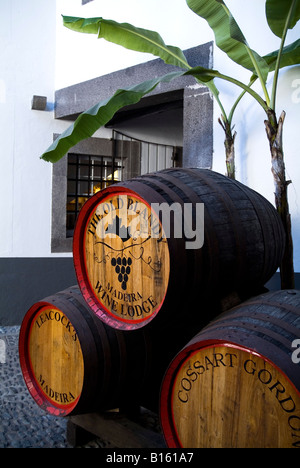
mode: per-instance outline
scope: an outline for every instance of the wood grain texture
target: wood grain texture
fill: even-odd
[[[102,200],[92,212],[88,223],[85,228],[85,263],[89,282],[93,292],[103,309],[110,315],[124,322],[139,323],[150,318],[161,306],[167,289],[169,276],[169,255],[167,242],[158,219],[147,204],[131,194],[116,194]]]
[[[151,449],[165,448],[163,437],[161,433],[150,429],[149,427],[145,427],[145,423],[142,418],[143,412],[147,414],[146,410],[141,410],[141,414],[134,417],[117,412],[95,413],[76,416],[71,416],[70,421],[73,424],[82,428],[101,439],[104,445],[108,448],[116,447],[121,448],[153,448]],[[149,413],[149,419],[155,420],[157,415]],[[139,422],[143,420],[143,425]]]
[[[175,427],[182,447],[191,448],[196,447],[207,448],[291,448],[296,441],[294,428],[300,429],[300,398],[299,394],[289,380],[277,368],[262,357],[237,348],[224,346],[204,349],[197,352],[184,362],[177,373],[172,396],[172,409]]]
[[[73,251],[75,269],[79,286],[84,297],[96,316],[112,327],[129,330],[144,327],[151,322],[151,326],[161,328],[175,322],[193,323],[198,330],[220,312],[220,301],[235,293],[241,301],[260,293],[280,265],[284,249],[284,231],[279,217],[274,207],[264,197],[242,184],[213,171],[199,169],[175,168],[144,175],[109,187],[91,197],[80,211],[74,234]],[[135,234],[143,224],[147,227],[147,220],[160,215],[158,206],[168,206],[171,222],[161,223],[162,238],[146,239]],[[201,205],[204,209],[204,228],[197,215],[197,208]],[[119,277],[118,268],[123,266],[128,277]],[[200,249],[193,243],[196,238],[205,240]],[[187,206],[191,207],[191,223],[187,221]],[[111,231],[117,228],[122,235],[113,237]],[[195,315],[195,306],[201,304],[200,312]],[[143,222],[136,224],[140,216]],[[209,310],[207,304],[214,304]]]
[[[153,339],[143,329],[130,333],[110,327],[96,317],[83,299],[78,287],[74,286],[48,297],[32,306],[27,312],[23,320],[20,331],[19,348],[20,364],[25,382],[32,397],[40,407],[50,414],[57,416],[67,416],[128,407],[148,404],[157,408],[160,382],[167,363],[163,355],[158,363],[153,360]],[[159,373],[159,378],[154,378]]]
[[[30,330],[28,343],[31,368],[36,381],[46,398],[55,405],[65,407],[71,405],[75,405],[80,396],[82,390],[84,375],[84,367],[82,351],[77,334],[69,320],[62,311],[54,307],[45,306],[39,310],[34,319]]]
[[[270,447],[278,448],[287,447],[300,447],[300,364],[294,360],[292,343],[300,338],[300,290],[280,290],[266,293],[248,300],[215,318],[186,344],[173,359],[165,374],[162,385],[160,407],[161,422],[166,442],[169,447]]]

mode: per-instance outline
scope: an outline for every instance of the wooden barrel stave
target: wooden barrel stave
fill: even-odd
[[[270,275],[270,271],[265,271],[261,264],[262,260],[261,256],[265,251],[268,246],[267,241],[271,237],[265,224],[269,222],[271,229],[276,221],[277,229],[276,235],[281,233],[280,226],[278,229],[278,217],[273,208],[262,196],[236,181],[230,181],[222,176],[218,177],[212,176],[210,171],[192,172],[196,179],[192,187],[211,214],[211,218],[214,219],[214,227],[218,236],[218,242],[220,246],[219,252],[224,255],[237,249],[233,254],[235,259],[240,262],[240,268],[235,275],[236,268],[232,268],[230,278],[253,278],[258,272],[262,272],[258,280],[264,283],[266,277]],[[200,180],[203,184],[203,178],[208,190],[204,191],[200,189]],[[251,274],[251,265],[255,265],[255,270]],[[265,217],[265,210],[268,210],[269,217]],[[274,265],[272,264],[269,269],[273,271]],[[191,174],[190,169],[186,173]]]
[[[221,255],[231,255],[236,246],[236,238],[232,234],[232,221],[235,218],[231,215],[236,211],[233,203],[230,207],[230,219],[226,216],[229,211],[224,212],[224,195],[222,192],[222,199],[218,200],[220,194],[210,184],[205,186],[206,190],[200,190],[200,195],[198,189],[200,181],[191,181],[187,174],[183,173],[184,178],[179,176],[181,171],[177,171],[174,175],[167,174],[159,174],[159,178],[172,183],[174,193],[180,193],[180,198],[182,203],[204,203],[205,207],[205,238],[204,245],[206,246],[199,251],[192,251],[185,254],[194,257],[194,268],[189,276],[191,291],[199,284],[205,286],[201,289],[211,289],[216,287],[214,279],[223,277],[225,269],[227,276],[231,278],[232,284],[236,284],[236,278],[239,278],[241,273],[241,267],[244,271],[244,255],[240,246],[243,244],[244,236],[240,235],[240,241],[237,245],[237,250],[234,255],[237,262],[239,262],[239,268],[237,268],[236,263],[229,268],[222,261],[220,262]],[[201,283],[197,283],[197,272],[202,271]],[[233,233],[240,228],[237,221]],[[197,173],[193,171],[192,175],[197,176]],[[178,187],[181,183],[180,192]],[[154,180],[156,184],[157,176]],[[214,251],[214,255],[209,254]],[[218,232],[221,228],[221,234]]]
[[[142,330],[132,333],[128,333],[113,329],[94,316],[81,296],[79,288],[75,286],[45,299],[33,305],[28,311],[21,325],[19,345],[19,352],[21,368],[25,382],[31,395],[38,405],[47,412],[59,416],[64,416],[139,404],[143,394],[142,390],[144,385],[149,384],[149,372],[152,361],[150,348],[151,342]],[[70,329],[80,345],[79,358],[72,354],[69,337]],[[82,387],[74,392],[74,376],[78,372],[82,377]],[[68,392],[56,389],[61,385],[70,390],[69,394],[74,396],[73,402],[67,401]],[[37,331],[46,326],[46,339],[40,339]],[[72,369],[71,377],[64,373],[68,368]],[[49,328],[57,318],[56,328]],[[49,317],[46,321],[46,313]]]
[[[300,378],[299,365],[292,361],[292,342],[300,337],[300,291],[276,291],[253,298],[216,318],[195,336],[177,355],[172,361],[165,375],[162,386],[160,407],[161,421],[167,445],[173,447],[300,447]],[[239,416],[243,421],[251,421],[252,429],[240,423],[239,428],[240,436],[233,428]],[[190,435],[190,440],[186,440],[184,433],[184,419],[189,420],[189,424],[194,430]],[[242,388],[250,398],[247,404],[244,394],[237,393],[232,401],[234,389]],[[225,356],[231,355],[232,365],[224,368]],[[221,387],[218,394],[214,388],[227,381],[231,383],[226,387]],[[241,367],[237,369],[233,356],[239,356]],[[179,401],[180,388],[182,400],[190,398],[188,403]],[[210,370],[213,381],[205,380],[209,375]],[[199,375],[195,371],[200,368],[200,361],[202,366]],[[179,386],[180,378],[185,392]],[[236,414],[231,412],[234,407]],[[215,363],[211,356],[215,356]],[[221,405],[218,400],[223,400]]]
[[[105,395],[105,400],[104,407],[110,408],[115,406],[119,401],[119,391],[120,385],[124,383],[124,360],[120,359],[122,350],[123,356],[127,356],[123,338],[120,333],[116,333],[108,327],[105,326],[91,314],[76,285],[66,290],[57,293],[49,298],[50,303],[56,305],[66,314],[82,338],[81,344],[83,355],[85,371],[85,377],[82,392],[84,396],[84,401],[88,402],[89,409],[94,407],[89,402],[98,402],[98,398],[95,397],[96,394]],[[80,400],[76,409],[76,413],[84,411],[81,407]]]
[[[209,206],[209,210],[216,202],[217,196],[222,204],[225,197],[228,208],[227,213],[234,213],[233,220],[234,231],[237,233],[238,245],[242,247],[241,252],[245,252],[246,245],[249,244],[248,250],[255,255],[258,251],[257,244],[258,239],[255,234],[260,234],[262,230],[264,244],[263,249],[270,246],[266,242],[271,233],[267,232],[267,226],[276,229],[276,236],[282,235],[277,214],[269,202],[266,201],[262,196],[236,181],[228,181],[225,177],[215,181],[209,172],[206,172],[206,180],[215,198],[213,200],[204,198],[204,203]],[[222,192],[216,189],[216,186],[222,188]],[[268,217],[263,216],[268,209]],[[195,184],[195,189],[198,193],[198,185]],[[242,231],[240,225],[241,221],[244,229]],[[250,232],[251,236],[244,236]],[[251,261],[255,265],[255,258]],[[280,242],[277,244],[282,249]],[[271,270],[275,267],[271,264]],[[224,222],[225,221],[221,221],[221,226]],[[266,276],[263,276],[263,282]]]
[[[236,293],[243,299],[260,292],[265,284],[275,272],[280,264],[284,247],[284,232],[276,210],[265,198],[242,184],[209,170],[193,169],[168,169],[157,173],[144,175],[133,180],[120,183],[110,187],[92,197],[81,210],[74,235],[74,263],[79,285],[84,297],[96,315],[111,326],[118,328],[132,330],[147,325],[153,320],[159,328],[159,318],[167,323],[173,317],[180,319],[181,313],[178,303],[186,301],[186,309],[191,310],[200,297],[204,305],[215,298],[217,302],[230,294]],[[200,249],[185,249],[185,238],[177,239],[173,234],[167,240],[167,248],[170,264],[164,273],[169,275],[165,292],[160,298],[159,305],[151,315],[144,314],[140,317],[126,317],[124,321],[120,311],[107,310],[107,306],[93,289],[85,264],[84,252],[84,234],[90,214],[108,196],[117,198],[121,194],[138,197],[149,206],[153,203],[179,203],[183,208],[185,203],[191,203],[195,210],[196,203],[204,203],[205,214],[204,233],[204,246]],[[173,222],[183,222],[176,215]],[[113,281],[113,273],[106,282]],[[114,283],[114,287],[118,290],[118,284]],[[92,257],[92,252],[85,255]],[[220,309],[216,306],[217,314]],[[141,289],[138,294],[143,295]]]
[[[178,268],[170,269],[170,283],[175,285],[173,292],[173,298],[177,293],[180,301],[180,290],[188,291],[186,295],[191,296],[195,285],[205,285],[205,287],[213,283],[213,279],[219,277],[219,263],[214,260],[218,258],[219,250],[218,240],[215,234],[212,220],[210,215],[207,211],[205,214],[205,224],[206,228],[205,235],[205,243],[206,249],[199,249],[196,253],[192,250],[185,250],[185,238],[180,239],[172,238],[172,242],[168,243],[170,251],[170,255],[171,259],[175,253],[176,263],[179,256],[179,262]],[[192,188],[166,173],[161,172],[153,177],[150,175],[144,176],[143,181],[146,186],[151,188],[162,195],[164,203],[171,205],[175,202],[180,204],[183,208],[185,203],[192,203],[193,207],[201,201],[198,196]],[[206,260],[206,251],[213,251],[217,254],[210,259],[210,265]],[[176,279],[180,280],[179,285],[179,289],[177,289]],[[184,255],[178,256],[178,252],[184,252]],[[175,297],[172,304],[176,303]],[[179,276],[178,271],[183,273]]]
[[[280,220],[272,205],[259,194],[249,189],[236,181],[231,181],[219,174],[211,173],[211,171],[186,169],[173,171],[168,170],[145,176],[147,180],[152,180],[153,186],[157,185],[157,180],[171,181],[174,192],[180,193],[180,197],[183,203],[205,203],[205,244],[201,252],[194,252],[199,255],[196,262],[199,271],[203,265],[199,261],[200,255],[207,255],[209,260],[203,267],[206,276],[211,272],[210,278],[205,287],[213,285],[216,290],[216,283],[211,280],[222,278],[223,283],[228,280],[227,288],[239,289],[250,288],[249,281],[262,285],[273,275],[277,268],[279,260],[282,256],[282,248],[284,240],[284,236]],[[269,239],[279,239],[273,245],[269,244]],[[217,255],[208,255],[213,251]],[[169,197],[168,202],[172,202],[172,197]],[[266,211],[269,217],[264,216]],[[210,243],[212,236],[214,241]],[[181,184],[179,192],[178,185]],[[218,262],[213,263],[218,258]],[[274,255],[270,254],[275,251]]]

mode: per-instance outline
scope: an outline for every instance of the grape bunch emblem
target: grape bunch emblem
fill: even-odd
[[[122,289],[126,292],[127,286],[128,278],[131,271],[132,259],[123,257],[123,258],[119,257],[117,258],[112,258],[111,261],[111,265],[116,268],[115,269],[115,270],[118,275],[118,280],[121,284]]]

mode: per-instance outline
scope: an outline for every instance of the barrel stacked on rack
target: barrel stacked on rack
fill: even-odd
[[[299,384],[281,363],[289,353],[283,352],[280,362],[271,360],[278,354],[266,352],[274,333],[262,340],[266,334],[260,318],[252,319],[250,307],[243,301],[260,293],[280,264],[284,246],[284,234],[278,215],[272,205],[259,194],[239,183],[212,171],[196,169],[170,169],[111,186],[89,199],[80,212],[75,231],[73,249],[75,268],[79,286],[57,294],[34,305],[26,314],[20,331],[20,357],[22,371],[30,393],[38,404],[51,414],[64,415],[109,409],[134,403],[155,409],[159,403],[159,390],[162,382],[161,407],[162,429],[169,446],[226,446],[255,445],[257,439],[265,445],[290,443],[287,435],[275,437],[272,423],[280,418],[273,400],[288,410],[289,395],[295,405],[295,414],[288,427],[297,431]],[[254,343],[247,344],[248,331],[241,333],[243,342],[230,340],[226,334],[220,337],[214,322],[206,331],[203,339],[200,331],[212,320],[225,321],[228,330],[232,330],[239,316],[238,308],[227,313],[235,318],[216,319],[217,315],[232,304],[241,304],[241,314],[250,320]],[[299,321],[288,319],[283,328],[285,349],[290,338],[299,335]],[[265,403],[258,407],[258,420],[249,413],[258,394]],[[300,304],[294,302],[292,315],[299,317]],[[210,422],[202,410],[212,404],[208,413],[215,416]],[[273,318],[280,329],[285,320]],[[256,300],[265,311],[264,297]],[[192,418],[195,413],[201,421],[200,425]],[[256,348],[256,340],[267,345]],[[198,331],[200,337],[190,341]],[[246,419],[246,430],[241,422]],[[265,397],[267,387],[270,393]]]
[[[94,313],[107,324],[123,330],[133,330],[153,322],[153,326],[168,325],[177,320],[185,322],[203,319],[204,324],[212,317],[205,316],[205,301],[218,301],[231,294],[236,293],[243,297],[261,289],[278,268],[282,256],[284,234],[276,211],[268,201],[257,193],[241,184],[209,170],[193,169],[170,169],[111,186],[88,200],[80,212],[74,236],[74,264],[81,292]],[[203,225],[201,211],[195,208],[204,205],[204,244],[201,248],[201,235],[195,236],[194,231],[201,232]],[[167,220],[161,219],[154,204],[159,204]],[[192,207],[191,215],[187,207]],[[166,207],[171,208],[168,213]]]
[[[300,338],[300,290],[271,292],[251,299],[218,317],[202,330],[179,352],[170,365],[164,378],[161,394],[161,420],[164,433],[169,447],[238,448],[287,448],[300,447],[300,368],[298,360],[293,359],[293,343]]]
[[[94,316],[82,297],[77,285],[35,303],[26,314],[21,327],[19,344],[21,366],[26,384],[34,400],[46,411],[57,416],[63,416],[129,406],[142,394],[147,380],[151,362],[151,345],[143,329],[138,333],[125,334],[108,326]]]

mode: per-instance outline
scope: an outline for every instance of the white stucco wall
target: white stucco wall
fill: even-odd
[[[49,133],[53,124],[53,112],[31,111],[31,102],[33,94],[47,96],[49,102],[53,103],[54,90],[55,42],[55,7],[52,0],[32,0],[28,1],[12,0],[8,2],[2,2],[0,7],[2,20],[0,58],[1,67],[0,78],[1,85],[0,108],[0,120],[1,136],[0,140],[1,188],[0,206],[1,218],[1,232],[0,253],[1,257],[20,256],[39,256],[48,251],[50,222],[49,192],[51,191],[51,168],[41,164],[39,154],[45,144],[45,135]]]
[[[185,0],[151,0],[151,2],[143,0],[94,0],[82,7],[81,0],[58,0],[57,7],[57,18],[58,22],[57,33],[57,64],[56,85],[58,89],[91,78],[99,76],[153,59],[152,55],[138,53],[124,49],[103,40],[97,40],[95,35],[78,34],[63,27],[61,18],[61,14],[69,16],[100,17],[121,22],[128,22],[136,26],[157,31],[161,34],[166,44],[176,45],[184,50],[212,40],[213,36],[209,27],[204,22],[199,29],[199,19],[187,6]]]

